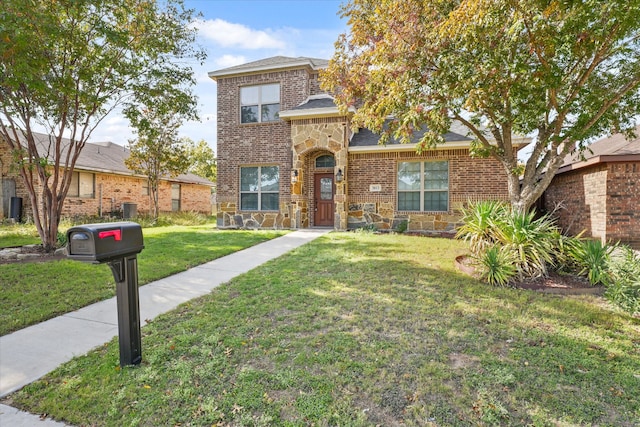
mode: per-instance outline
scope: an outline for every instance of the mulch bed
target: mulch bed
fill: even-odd
[[[514,288],[530,290],[546,293],[570,295],[581,294],[590,294],[599,295],[603,294],[604,290],[603,286],[591,286],[589,282],[585,277],[568,274],[560,274],[556,272],[549,272],[547,276],[529,279],[511,284]],[[475,277],[475,270],[471,264],[470,259],[467,255],[461,255],[455,258],[456,268],[464,273]]]
[[[0,264],[26,263],[41,262],[65,259],[65,255],[57,254],[45,251],[42,245],[29,245],[16,248],[10,248],[17,251],[19,258],[8,258],[0,257]]]

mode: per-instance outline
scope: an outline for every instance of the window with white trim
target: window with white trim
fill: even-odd
[[[276,211],[279,209],[279,166],[254,166],[250,167],[240,167],[240,210],[253,210]]]
[[[95,190],[95,174],[86,172],[73,172],[72,174],[71,183],[67,194],[69,197],[94,198]]]
[[[425,162],[398,162],[398,210],[403,211],[424,211],[441,212],[448,211],[449,205],[449,168],[448,161],[429,161]]]
[[[241,123],[256,123],[277,121],[279,117],[280,105],[280,84],[271,84],[256,86],[240,87],[240,95],[241,105],[240,109]]]

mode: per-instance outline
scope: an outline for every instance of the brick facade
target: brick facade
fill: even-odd
[[[562,229],[569,234],[575,235],[584,230],[586,237],[594,237],[606,242],[624,242],[640,250],[640,168],[640,162],[607,162],[559,174],[555,177],[545,193],[545,210],[554,212]]]
[[[92,198],[67,196],[62,212],[63,216],[96,216],[121,215],[123,203],[136,203],[137,214],[146,214],[150,212],[150,198],[146,193],[146,178],[137,176],[86,171],[76,167],[76,171],[80,171],[92,173],[94,177],[94,194]],[[211,188],[206,185],[162,180],[160,184],[159,193],[159,206],[161,212],[172,212],[171,188],[172,184],[180,184],[180,211],[193,211],[210,215],[212,211],[211,196]],[[0,200],[14,196],[23,198],[23,217],[32,217],[31,203],[23,181],[19,174],[11,168],[12,160],[9,145],[2,141],[0,145],[0,161],[2,181],[15,181],[15,194],[0,194]],[[0,210],[0,219],[6,218],[10,215],[6,206]]]
[[[452,232],[459,223],[460,217],[458,208],[471,200],[509,199],[505,173],[497,161],[489,159],[471,159],[468,147],[432,150],[421,155],[406,149],[396,151],[372,149],[368,152],[349,149],[351,133],[347,117],[338,113],[333,114],[326,108],[317,107],[317,116],[311,109],[298,115],[300,105],[322,93],[319,86],[318,73],[309,66],[284,67],[280,70],[274,69],[272,62],[260,62],[268,65],[262,73],[254,64],[209,73],[217,81],[218,103],[218,188],[217,198],[218,226],[223,227],[302,228],[313,227],[316,223],[314,176],[320,173],[343,173],[344,181],[335,183],[334,198],[334,228],[341,231],[370,225],[382,230],[396,228],[405,220],[410,231],[441,232]],[[397,210],[397,162],[421,159],[447,160],[449,164],[449,209],[445,212],[403,212]],[[278,212],[243,211],[239,209],[240,199],[239,183],[241,166],[277,165],[280,171],[279,206]],[[275,122],[246,124],[240,124],[240,87],[272,83],[280,83],[280,112],[288,111],[288,116]],[[335,167],[317,169],[315,163],[317,157],[328,154],[335,158]]]
[[[349,154],[349,172],[348,189],[349,211],[349,228],[354,228],[372,225],[379,229],[397,228],[402,222],[406,221],[408,231],[452,232],[460,224],[459,208],[480,200],[508,200],[508,192],[506,176],[500,164],[495,159],[475,159],[470,157],[468,149],[442,149],[428,151],[420,155],[412,151],[357,154]],[[449,210],[445,212],[409,212],[396,210],[397,196],[397,166],[399,161],[427,161],[430,160],[446,160],[449,164]],[[380,191],[371,192],[371,185],[379,186]]]
[[[244,124],[240,124],[240,87],[261,84],[280,83],[281,93],[280,110],[292,108],[303,102],[312,89],[317,90],[317,74],[312,85],[312,76],[305,69],[298,69],[246,76],[233,77],[218,80],[218,93],[217,98],[218,108],[217,125],[218,133],[217,206],[218,224],[222,226],[246,226],[266,228],[290,228],[290,187],[287,182],[291,172],[292,156],[290,140],[291,129],[289,123],[284,121]],[[239,199],[239,175],[241,166],[273,165],[279,167],[280,177],[280,212],[241,212],[238,207]]]

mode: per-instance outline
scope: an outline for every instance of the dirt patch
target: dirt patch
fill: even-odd
[[[449,356],[449,365],[454,369],[466,369],[478,365],[480,361],[479,357],[464,354],[460,353],[451,353]]]

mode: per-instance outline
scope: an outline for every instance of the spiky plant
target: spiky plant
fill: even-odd
[[[498,245],[495,245],[488,248],[479,255],[473,256],[480,273],[480,277],[492,285],[501,286],[506,286],[517,273],[516,260],[513,253]]]
[[[508,251],[512,252],[516,259],[518,273],[522,278],[546,275],[548,270],[548,266],[554,264],[555,260],[554,254],[558,245],[561,235],[553,219],[546,215],[536,219],[535,211],[524,213],[511,211],[506,215],[501,227],[495,229],[496,240]]]
[[[462,220],[463,224],[457,231],[456,237],[469,243],[472,253],[478,255],[496,243],[496,229],[500,227],[508,211],[508,207],[504,203],[496,201],[482,201],[470,205],[466,208],[461,209],[463,216]]]

